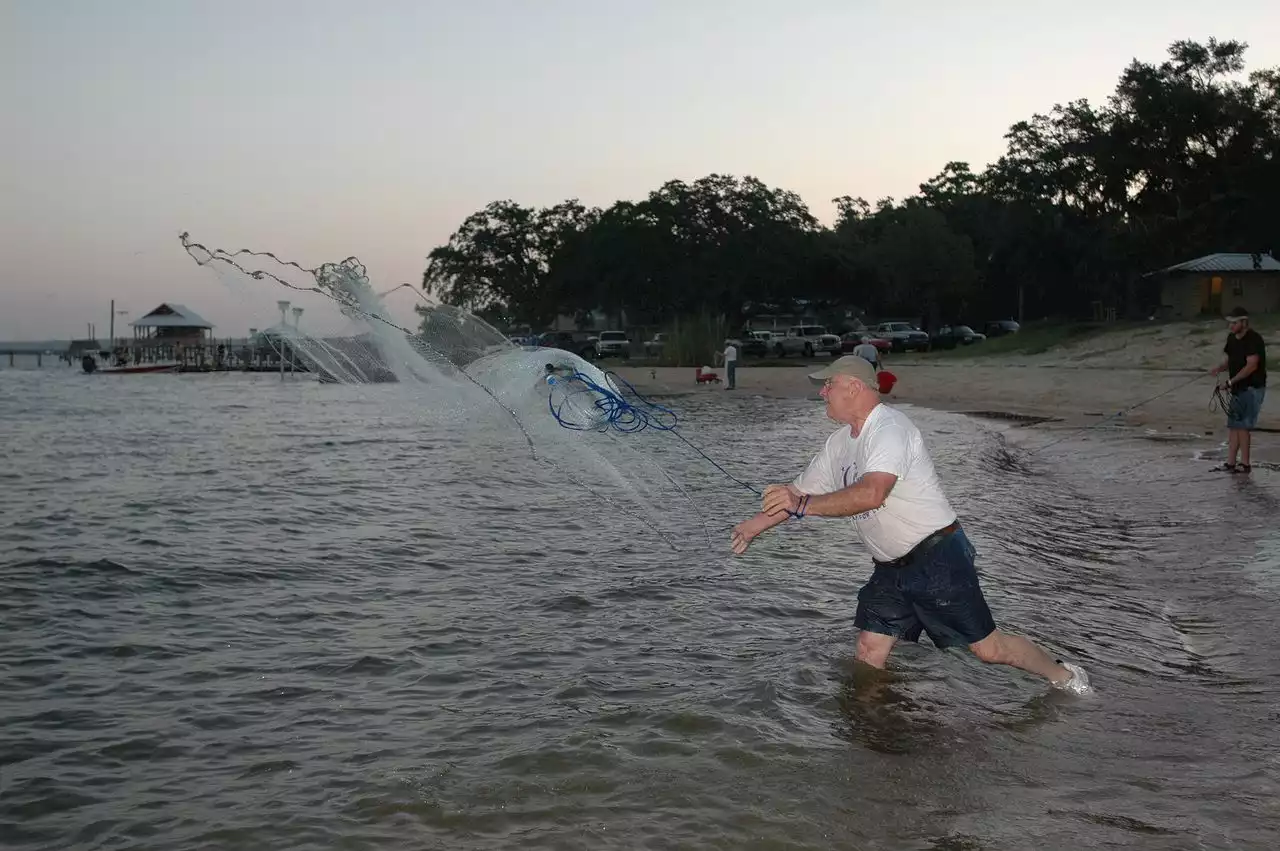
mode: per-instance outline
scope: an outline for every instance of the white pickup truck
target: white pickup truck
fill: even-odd
[[[803,325],[788,327],[785,336],[774,341],[774,354],[780,358],[792,354],[812,357],[819,353],[825,353],[837,357],[841,352],[841,341],[838,335],[828,333],[825,327],[816,325]]]
[[[625,360],[630,358],[630,341],[624,331],[602,331],[595,340],[596,357],[603,358],[614,356],[618,356]]]

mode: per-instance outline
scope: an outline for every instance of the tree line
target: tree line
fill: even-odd
[[[796,194],[747,177],[712,174],[692,182],[670,180],[640,201],[619,201],[606,209],[588,208],[574,199],[540,210],[502,199],[469,216],[448,240],[430,252],[422,287],[442,301],[472,311],[501,328],[524,324],[540,330],[561,314],[581,316],[596,308],[635,325],[663,325],[680,316],[717,315],[735,326],[755,312],[794,311],[798,302],[856,307],[874,316],[919,316],[932,323],[1018,316],[1088,316],[1097,302],[1129,315],[1159,306],[1142,274],[1204,254],[1222,251],[1269,251],[1280,223],[1280,67],[1245,72],[1246,43],[1176,41],[1159,65],[1133,60],[1104,105],[1079,99],[1019,122],[1006,132],[1006,153],[979,173],[964,162],[951,162],[904,200],[838,196],[834,226],[822,226]]]

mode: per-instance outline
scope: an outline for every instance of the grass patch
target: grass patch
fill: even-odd
[[[890,363],[901,357],[942,360],[993,357],[1013,354],[1036,355],[1106,334],[1121,334],[1136,338],[1155,334],[1171,326],[1182,326],[1188,338],[1187,345],[1192,348],[1219,349],[1227,334],[1226,325],[1220,319],[1094,322],[1033,321],[1024,323],[1018,333],[989,339],[979,344],[923,353],[890,353],[886,359]],[[610,365],[638,367],[710,365],[718,369],[723,368],[718,361],[726,337],[731,336],[723,318],[704,315],[679,320],[665,331],[671,335],[661,358],[634,357],[628,361],[607,361]],[[1270,373],[1280,365],[1280,314],[1264,314],[1251,318],[1251,326],[1268,341],[1267,366]],[[740,351],[738,368],[763,367],[813,367],[830,362],[826,357],[812,358],[748,357]]]
[[[724,316],[703,313],[699,315],[678,318],[666,329],[662,351],[657,360],[658,364],[665,366],[717,366],[717,356],[723,353],[725,341],[729,336],[728,322]]]
[[[1114,322],[1106,323],[1084,322],[1028,322],[1016,333],[988,339],[980,343],[948,350],[935,350],[925,356],[941,358],[969,358],[1012,354],[1016,353],[1030,355],[1041,354],[1057,347],[1069,345],[1094,336],[1118,331],[1127,330],[1131,333],[1154,331],[1149,322],[1137,323]]]
[[[1036,321],[1024,323],[1019,333],[989,339],[981,343],[949,350],[936,350],[919,357],[942,359],[965,359],[1015,354],[1038,355],[1059,347],[1064,347],[1104,334],[1126,335],[1133,338],[1151,335],[1171,326],[1185,327],[1188,345],[1195,348],[1213,349],[1220,348],[1228,333],[1225,321],[1210,319],[1187,320],[1092,322],[1070,322]],[[1280,313],[1252,316],[1250,325],[1268,342],[1267,371],[1274,369],[1280,356]]]

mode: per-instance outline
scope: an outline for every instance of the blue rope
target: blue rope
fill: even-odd
[[[611,428],[623,433],[635,433],[648,429],[669,432],[678,438],[728,478],[759,496],[763,492],[753,485],[735,477],[677,430],[678,418],[676,412],[644,397],[632,384],[613,372],[604,373],[609,380],[625,386],[627,393],[637,401],[629,401],[616,387],[605,387],[578,371],[560,380],[549,375],[549,383],[563,388],[563,397],[558,407],[555,403],[555,393],[548,394],[549,411],[561,426],[573,430],[597,430],[606,431]],[[567,419],[561,413],[571,398],[582,393],[592,393],[590,408],[599,413],[601,417],[590,417],[591,422],[586,424]]]
[[[626,385],[643,407],[631,403],[612,387],[602,386],[583,373],[576,371],[559,382],[554,376],[549,379],[554,386],[561,386],[564,397],[557,408],[553,393],[548,396],[549,411],[561,426],[574,430],[607,430],[611,428],[623,433],[635,433],[650,428],[661,431],[673,431],[679,422],[675,411],[643,398],[634,387],[615,374],[607,373],[608,377]],[[564,417],[561,412],[571,399],[585,393],[591,394],[589,407],[602,416],[588,416],[589,423],[580,423]]]

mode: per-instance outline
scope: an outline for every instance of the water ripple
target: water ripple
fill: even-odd
[[[1271,738],[1280,691],[1280,642],[1271,620],[1280,595],[1280,539],[1257,508],[1275,501],[1265,469],[1247,486],[1207,476],[1190,499],[1184,482],[1198,474],[1189,450],[1137,441],[1067,442],[1033,455],[1019,446],[1026,429],[913,409],[978,553],[984,588],[1000,623],[1086,665],[1100,691],[1092,701],[1068,699],[1029,677],[923,644],[899,647],[888,673],[871,673],[853,663],[853,608],[870,560],[842,522],[784,525],[738,560],[727,555],[728,528],[755,509],[757,498],[659,434],[545,443],[558,468],[533,459],[509,426],[474,417],[423,427],[421,402],[388,392],[249,377],[210,383],[175,375],[124,386],[68,373],[0,374],[21,405],[0,409],[0,436],[19,468],[0,473],[0,570],[5,637],[0,651],[0,834],[6,847],[111,849],[776,848],[1268,847],[1279,797]],[[831,427],[812,404],[693,393],[679,398],[688,437],[754,483],[789,480]],[[651,467],[654,460],[680,482],[677,489]]]

